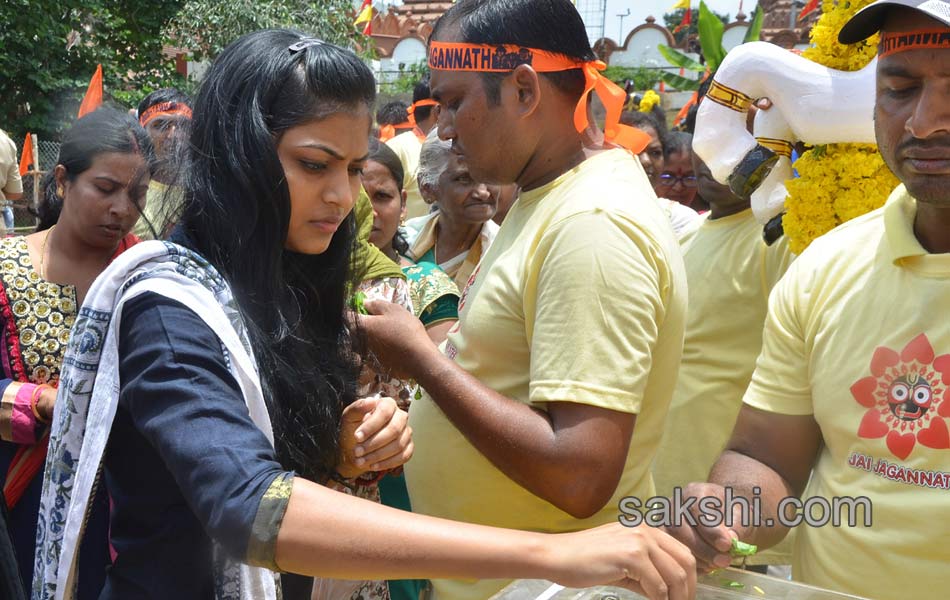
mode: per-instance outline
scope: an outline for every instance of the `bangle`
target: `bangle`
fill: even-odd
[[[36,386],[32,393],[30,403],[30,407],[34,416],[39,423],[48,424],[50,421],[41,415],[38,410],[37,403],[39,399],[39,396],[43,389],[52,389],[52,386],[45,384],[41,384]]]

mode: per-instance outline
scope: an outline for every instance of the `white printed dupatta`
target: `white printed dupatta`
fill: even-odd
[[[204,258],[185,248],[169,242],[151,241],[138,244],[122,254],[96,279],[88,293],[73,327],[62,369],[43,480],[32,596],[33,600],[70,600],[75,596],[79,545],[119,401],[118,331],[124,302],[144,292],[154,292],[182,303],[196,313],[220,338],[232,374],[240,386],[252,419],[273,445],[273,434],[251,348],[237,307],[227,283]],[[276,600],[278,588],[273,571],[221,559],[216,551],[215,580],[216,600]]]

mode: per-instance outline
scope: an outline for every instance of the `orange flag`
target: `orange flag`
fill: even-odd
[[[683,123],[688,115],[689,111],[698,101],[698,92],[694,92],[694,93],[689,100],[681,109],[678,113],[674,120],[674,125],[678,125]]]
[[[683,29],[688,28],[691,24],[691,8],[689,2],[686,2],[686,9],[682,20],[680,24],[674,29],[673,34],[677,33]]]
[[[798,19],[799,21],[803,20],[806,16],[818,8],[820,4],[820,0],[812,0],[805,6],[804,6],[799,14]]]
[[[33,156],[32,138],[31,134],[27,132],[19,164],[19,172],[22,177],[28,172],[33,164]]]
[[[78,117],[81,118],[87,114],[96,110],[102,103],[103,92],[102,73],[102,69],[101,64],[99,64],[90,82],[85,95],[83,99],[79,110]]]

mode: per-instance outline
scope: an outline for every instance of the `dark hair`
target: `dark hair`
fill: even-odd
[[[377,139],[371,137],[369,141],[369,153],[367,158],[384,166],[391,174],[396,183],[399,192],[402,192],[405,172],[401,162],[398,156],[389,146],[381,142]]]
[[[191,107],[191,102],[188,96],[179,90],[174,88],[161,88],[150,93],[141,100],[137,107],[137,114],[140,116],[149,108],[154,105],[166,102],[176,102]]]
[[[229,281],[252,343],[273,425],[277,458],[284,467],[321,482],[332,475],[339,451],[338,431],[342,409],[354,399],[358,366],[344,319],[346,289],[351,285],[351,258],[356,228],[353,213],[347,217],[322,255],[302,255],[285,249],[291,210],[290,192],[276,149],[283,132],[295,126],[324,119],[337,112],[371,107],[375,99],[375,81],[369,68],[352,52],[290,30],[262,30],[244,36],[227,47],[210,68],[196,98],[184,188],[185,206],[180,225],[187,243],[208,260]]]
[[[578,60],[589,61],[597,59],[590,45],[584,22],[570,0],[459,0],[437,22],[429,39],[436,40],[447,27],[458,24],[461,42],[484,44],[513,44],[561,54]],[[573,98],[579,98],[583,92],[585,80],[580,68],[564,71],[543,73],[559,90]],[[500,103],[500,83],[507,73],[481,73],[489,102],[496,104]]]
[[[388,145],[381,143],[378,139],[371,137],[369,141],[369,152],[367,160],[379,163],[389,171],[395,182],[400,195],[403,190],[404,170],[401,162],[398,156]],[[394,250],[401,255],[407,255],[409,248],[409,244],[401,229],[397,229],[392,241]]]
[[[404,102],[396,100],[386,103],[379,108],[376,113],[376,121],[380,126],[387,125],[400,125],[404,123],[408,120],[408,113],[407,111],[408,105]]]
[[[103,106],[81,118],[64,134],[56,164],[64,166],[67,180],[72,181],[91,166],[98,155],[104,153],[139,153],[146,160],[150,173],[155,169],[155,161],[150,138],[135,118],[126,111],[107,106]],[[43,193],[33,214],[38,218],[37,232],[49,229],[58,222],[63,207],[63,199],[58,196],[54,167],[47,172],[42,182]]]
[[[652,112],[630,111],[625,111],[621,114],[620,121],[623,124],[638,128],[647,127],[653,128],[656,132],[662,145],[667,130],[659,125],[656,115]]]
[[[689,109],[680,130],[690,133],[695,132],[695,124],[699,106],[711,86],[715,73],[710,73],[701,82],[697,90],[697,102]]]
[[[672,131],[667,134],[664,140],[664,158],[668,158],[673,155],[679,153],[691,153],[692,134],[681,131]]]
[[[420,81],[414,86],[412,99],[413,103],[423,100],[431,98],[430,85],[430,76],[427,72]],[[424,121],[430,117],[434,106],[428,105],[416,107],[414,111],[415,122]]]

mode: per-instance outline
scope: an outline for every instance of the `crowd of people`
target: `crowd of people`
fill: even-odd
[[[0,594],[12,600],[166,598],[197,599],[484,600],[519,578],[546,579],[574,587],[614,584],[656,600],[694,598],[698,576],[737,562],[730,551],[737,539],[765,550],[742,565],[761,572],[790,565],[793,580],[867,598],[942,597],[950,584],[950,460],[950,330],[942,312],[950,290],[950,41],[950,5],[943,0],[880,0],[856,15],[839,34],[843,43],[859,43],[876,33],[904,38],[879,56],[875,122],[880,152],[901,183],[884,207],[835,230],[795,257],[783,238],[766,242],[748,201],[714,179],[685,131],[670,128],[662,110],[608,112],[605,131],[634,126],[636,137],[599,136],[588,96],[604,86],[581,18],[569,0],[459,0],[437,23],[428,42],[430,72],[413,90],[412,103],[377,103],[374,75],[355,53],[293,30],[262,30],[237,39],[213,62],[193,99],[172,88],[151,92],[133,109],[105,106],[81,118],[63,135],[59,157],[42,182],[35,233],[0,242],[0,472],[6,472],[0,503]],[[619,507],[628,499],[714,500],[721,517],[730,495],[757,500],[759,522],[696,522],[697,506],[682,509],[695,519],[624,524]],[[874,524],[789,529],[785,498],[869,498]],[[14,148],[0,137],[0,200],[20,197]]]

